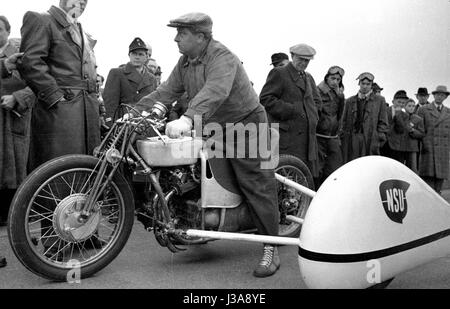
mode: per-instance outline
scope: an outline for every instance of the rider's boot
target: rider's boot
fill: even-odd
[[[257,268],[255,269],[254,274],[255,277],[260,278],[270,277],[276,273],[280,267],[280,260],[277,247],[270,245],[264,245],[264,253],[262,258]]]

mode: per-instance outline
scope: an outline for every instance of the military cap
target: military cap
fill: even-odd
[[[148,47],[147,46],[143,41],[143,40],[139,38],[135,38],[132,42],[129,47],[129,53],[130,53],[136,50],[144,50],[148,51]]]
[[[273,54],[271,58],[272,61],[271,65],[275,65],[285,60],[289,60],[289,56],[284,53],[275,53],[277,54]]]
[[[314,57],[316,54],[316,50],[313,48],[305,44],[299,44],[290,48],[290,52],[293,54],[300,56],[302,58],[310,60],[314,59]]]
[[[212,33],[213,22],[211,18],[207,15],[203,13],[190,13],[170,21],[168,25],[169,27],[182,28],[189,28],[197,32]]]
[[[361,80],[367,79],[372,82],[375,80],[375,76],[371,73],[367,72],[363,73],[356,79],[361,81],[363,81]]]
[[[404,90],[400,90],[396,92],[394,96],[394,100],[401,99],[409,99],[408,95],[407,97],[407,92]]]

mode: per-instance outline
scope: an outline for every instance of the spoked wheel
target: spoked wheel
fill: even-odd
[[[107,266],[121,251],[129,237],[134,220],[134,205],[132,193],[125,179],[117,172],[101,196],[95,201],[93,209],[87,214],[81,211],[88,199],[89,194],[94,188],[94,182],[98,172],[98,159],[87,156],[74,155],[60,158],[49,162],[40,167],[30,175],[18,190],[11,206],[8,229],[10,242],[15,254],[22,264],[34,273],[45,278],[57,281],[66,281],[70,272],[76,267],[80,274],[80,279],[89,277]],[[102,179],[100,185],[104,184],[107,179]]]
[[[286,237],[298,237],[302,227],[299,223],[294,223],[286,219],[287,216],[293,216],[304,219],[309,206],[311,202],[311,198],[303,193],[297,191],[284,184],[278,183],[278,199],[280,214],[279,236]],[[296,157],[288,155],[281,155],[278,166],[275,170],[276,173],[314,191],[314,185],[313,178],[309,169],[301,160]]]

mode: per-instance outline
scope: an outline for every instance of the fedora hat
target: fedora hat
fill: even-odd
[[[429,95],[428,90],[427,88],[419,88],[417,93],[416,95],[428,96]]]
[[[438,93],[443,93],[447,95],[450,95],[450,92],[448,91],[446,86],[440,85],[441,86],[437,86],[436,90],[431,93],[434,95]]]

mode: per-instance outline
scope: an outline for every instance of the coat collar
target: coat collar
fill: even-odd
[[[70,26],[70,24],[67,19],[67,15],[62,10],[55,6],[53,6],[49,9],[48,13],[55,18],[56,21],[64,28],[69,28]]]
[[[146,87],[150,85],[151,85],[151,81],[150,73],[144,66],[144,71],[142,75],[134,68],[130,62],[128,62],[124,69],[124,73],[128,80],[138,85],[138,90]]]

